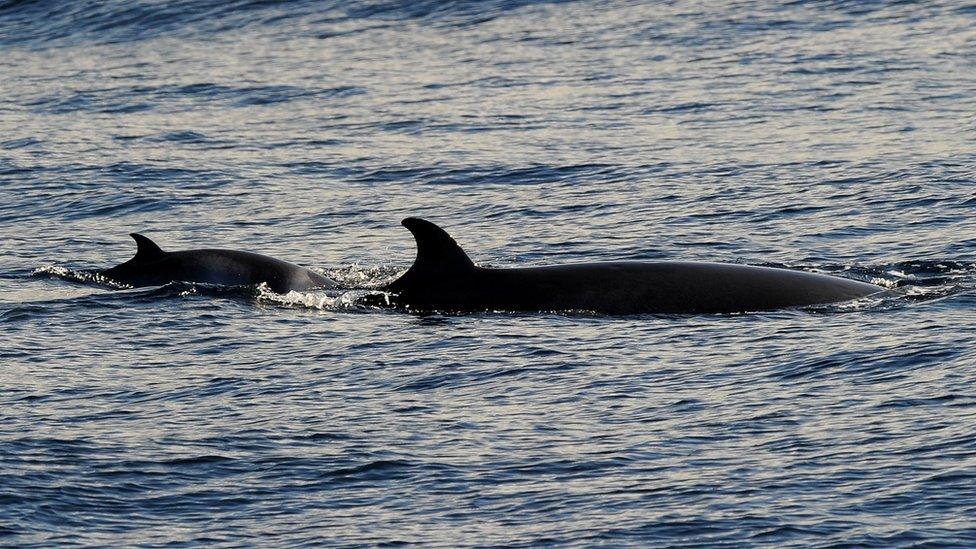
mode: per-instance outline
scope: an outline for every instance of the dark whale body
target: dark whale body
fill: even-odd
[[[407,217],[402,223],[416,237],[417,257],[410,270],[384,288],[391,305],[408,310],[458,312],[493,311],[585,311],[606,314],[709,314],[763,311],[847,301],[884,291],[883,287],[848,279],[793,270],[733,264],[682,262],[647,262],[629,261],[502,269],[477,267],[445,231],[427,220]]]
[[[166,252],[149,239],[134,232],[131,236],[137,243],[137,253],[132,259],[115,267],[98,272],[110,280],[135,287],[163,285],[170,282],[177,281],[226,285],[252,285],[265,283],[276,293],[286,293],[292,290],[303,291],[315,288],[334,288],[336,283],[323,275],[291,263],[255,253],[220,249],[206,249]]]

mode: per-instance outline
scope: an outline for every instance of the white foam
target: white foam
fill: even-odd
[[[290,291],[284,294],[274,292],[265,284],[260,284],[258,288],[257,301],[272,303],[288,307],[300,307],[321,310],[339,310],[359,307],[359,300],[368,295],[380,295],[387,296],[386,292],[381,292],[374,290],[350,290],[342,291],[336,295],[330,295],[323,291],[316,292],[314,291],[308,292]]]

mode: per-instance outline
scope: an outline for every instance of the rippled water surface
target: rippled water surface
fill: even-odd
[[[206,545],[643,546],[976,546],[976,199],[976,7],[960,2],[381,2],[11,1],[0,7],[0,545]],[[132,257],[131,231],[147,234],[166,248],[226,247],[261,252],[312,267],[355,287],[376,286],[411,265],[415,244],[398,221],[413,214],[443,224],[481,265],[531,265],[618,259],[706,260],[785,266],[873,281],[896,290],[887,298],[826,307],[746,315],[609,317],[555,314],[414,315],[359,306],[356,292],[272,294],[265,288],[226,288],[176,283],[158,288],[112,289],[82,274]]]

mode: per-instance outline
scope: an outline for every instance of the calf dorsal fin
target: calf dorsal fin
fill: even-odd
[[[158,245],[148,238],[137,233],[130,233],[130,235],[135,241],[137,245],[137,251],[134,260],[142,262],[155,260],[161,258],[165,253]]]

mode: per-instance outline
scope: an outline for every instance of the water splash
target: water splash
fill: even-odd
[[[389,295],[384,292],[372,290],[348,290],[337,293],[291,291],[285,294],[274,293],[267,285],[263,283],[257,286],[256,300],[260,303],[269,303],[289,307],[296,307],[328,311],[361,310],[369,307],[364,302],[368,300],[378,299],[383,300]]]
[[[55,264],[36,268],[28,275],[32,277],[58,279],[83,284],[87,284],[113,288],[116,289],[125,289],[132,288],[132,286],[115,281],[94,270],[77,270]]]

